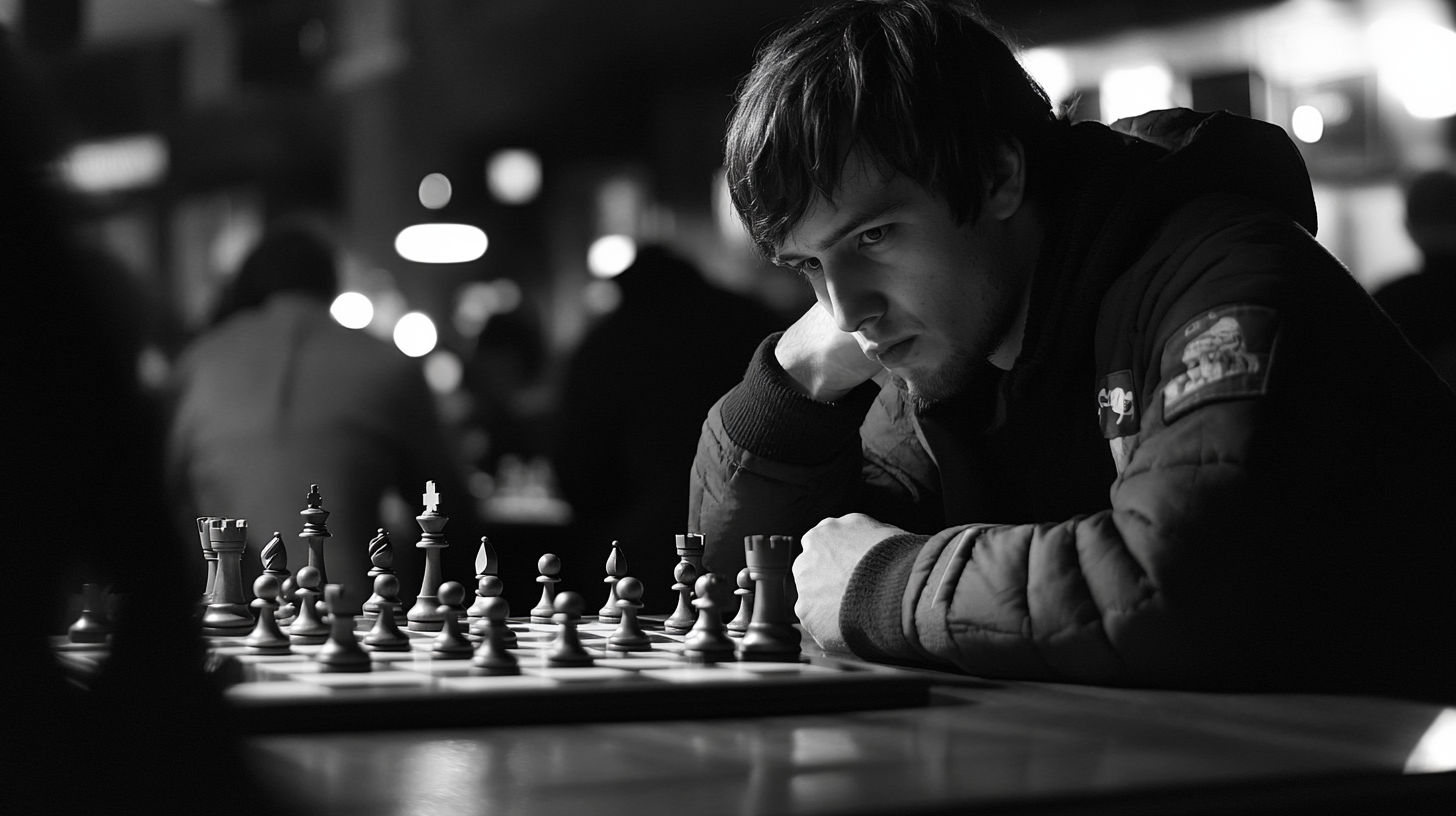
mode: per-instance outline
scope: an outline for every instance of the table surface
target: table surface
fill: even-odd
[[[1328,811],[1397,800],[1425,813],[1433,801],[1456,802],[1456,708],[1393,699],[1304,695],[1230,695],[979,680],[935,673],[937,681],[928,707],[825,715],[250,737],[246,746],[259,774],[281,796],[312,814],[536,814],[570,816],[680,812],[690,816],[950,812],[977,805],[992,812],[1081,813],[1211,813],[1251,807]]]

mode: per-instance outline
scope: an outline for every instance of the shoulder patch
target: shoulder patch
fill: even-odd
[[[1255,397],[1265,393],[1277,329],[1277,313],[1271,308],[1245,304],[1218,307],[1205,313],[1186,324],[1167,341],[1161,361],[1163,416],[1165,422],[1171,422],[1195,408],[1211,401]]]
[[[1138,407],[1134,392],[1132,370],[1124,369],[1107,375],[1098,381],[1097,400],[1101,430],[1105,438],[1112,439],[1136,434],[1139,429]]]

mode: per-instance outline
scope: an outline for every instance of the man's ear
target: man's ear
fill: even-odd
[[[1005,220],[1017,212],[1024,199],[1026,174],[1024,150],[1019,140],[1010,137],[997,147],[992,166],[992,177],[988,186],[988,197],[984,211],[999,220]]]

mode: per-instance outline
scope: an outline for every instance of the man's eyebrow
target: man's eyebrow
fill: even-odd
[[[853,215],[821,241],[809,248],[812,253],[822,252],[857,230],[861,228],[864,224],[882,217],[902,206],[902,201],[892,200],[875,203]],[[805,256],[794,253],[781,253],[776,251],[773,258],[777,262],[798,260]]]

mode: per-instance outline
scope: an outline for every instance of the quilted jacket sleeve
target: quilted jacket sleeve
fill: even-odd
[[[866,383],[835,404],[820,403],[803,396],[790,386],[773,353],[779,334],[766,338],[754,356],[743,381],[714,405],[705,421],[692,470],[688,528],[705,534],[705,565],[715,573],[732,577],[744,566],[743,537],[750,535],[801,535],[824,518],[859,511],[903,527],[937,527],[939,502],[927,472],[906,468],[908,450],[920,451],[913,433],[889,415],[898,401],[881,398],[874,383]]]

